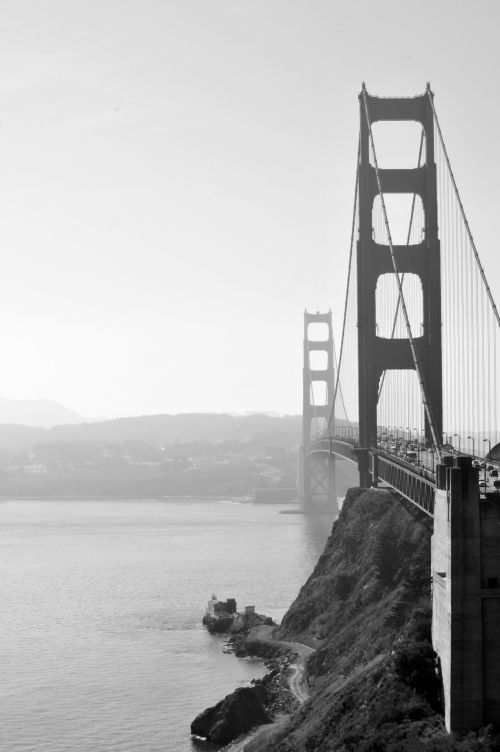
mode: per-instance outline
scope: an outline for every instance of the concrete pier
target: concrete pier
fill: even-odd
[[[432,542],[433,612],[432,634],[433,646],[438,655],[442,677],[446,728],[452,732],[473,729],[492,723],[500,724],[500,500],[479,498],[478,470],[473,468],[469,457],[444,457],[444,464],[438,465]]]

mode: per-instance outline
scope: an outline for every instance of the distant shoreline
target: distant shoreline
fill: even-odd
[[[251,503],[259,506],[292,505],[298,504],[298,501],[284,501],[280,500],[272,501],[256,501],[252,498],[246,497],[202,496],[147,496],[143,497],[137,496],[109,495],[94,495],[90,496],[86,495],[60,495],[28,496],[0,495],[0,502],[5,501],[106,501],[187,501],[208,501],[242,503]]]

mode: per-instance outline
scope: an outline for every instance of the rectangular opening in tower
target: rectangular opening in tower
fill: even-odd
[[[372,124],[372,130],[379,169],[403,169],[414,168],[419,165],[419,153],[421,149],[420,166],[425,163],[425,137],[422,143],[423,128],[421,124],[415,121],[378,121]],[[370,152],[370,162],[374,164],[373,155]]]
[[[423,438],[424,420],[424,411],[421,391],[416,372],[412,370],[386,370],[382,375],[379,385],[379,396],[377,408],[377,432],[379,441],[392,443],[399,441],[421,443]]]
[[[328,389],[327,382],[322,380],[315,380],[311,382],[310,391],[310,396],[311,404],[318,407],[324,406],[328,404]]]
[[[389,227],[393,245],[415,245],[422,242],[424,238],[425,220],[425,213],[421,197],[417,194],[405,193],[398,194],[390,193],[384,193],[384,199]],[[375,242],[384,245],[389,245],[389,238],[385,222],[382,205],[381,196],[377,195],[374,200],[372,212],[372,218],[373,238]]]
[[[329,328],[327,323],[323,322],[310,322],[307,327],[307,339],[311,341],[327,341],[329,337]]]
[[[396,277],[394,273],[388,273],[379,276],[376,289],[376,331],[378,337],[392,339],[406,339],[408,336],[406,324],[403,314]],[[420,277],[415,274],[407,273],[401,276],[403,295],[410,325],[412,336],[421,337],[423,330],[423,292]]]
[[[328,366],[328,354],[326,350],[314,350],[309,352],[309,366],[310,370],[316,371],[327,370]]]

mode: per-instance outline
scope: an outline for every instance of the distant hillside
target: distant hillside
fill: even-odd
[[[57,425],[76,423],[83,423],[84,417],[58,403],[46,399],[26,400],[16,400],[4,398],[0,398],[0,423],[17,424],[28,426],[44,428],[50,428]]]
[[[175,415],[161,415],[130,417],[71,425],[58,425],[49,429],[38,428],[27,425],[0,425],[0,449],[11,449],[26,448],[36,443],[61,442],[82,442],[94,444],[119,444],[132,441],[142,442],[151,446],[162,446],[190,442],[209,442],[216,443],[225,441],[242,442],[265,436],[267,444],[276,444],[282,447],[297,447],[300,441],[301,431],[301,415],[279,417],[260,414],[238,416],[223,414],[186,413]]]
[[[301,416],[286,416],[280,417],[261,414],[238,416],[227,414],[184,413],[175,415],[160,415],[129,417],[70,426],[57,426],[49,432],[54,440],[76,440],[113,442],[131,441],[143,441],[150,444],[159,445],[182,442],[207,441],[215,442],[233,440],[244,441],[260,434],[277,434],[297,442],[300,440]]]

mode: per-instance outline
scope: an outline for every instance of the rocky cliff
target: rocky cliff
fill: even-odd
[[[237,689],[214,706],[205,710],[196,717],[190,726],[192,734],[217,744],[227,744],[241,734],[249,731],[255,726],[271,722],[265,711],[264,704],[266,698],[264,688],[260,685],[252,687],[241,687]]]
[[[249,752],[329,752],[402,752],[500,749],[494,730],[489,728],[457,741],[446,733],[440,708],[440,690],[430,638],[430,549],[431,521],[414,506],[386,491],[351,489],[317,566],[287,613],[277,638],[304,642],[316,648],[308,663],[308,674],[312,692],[311,699],[291,717],[286,730],[278,730],[269,744],[247,745]]]

